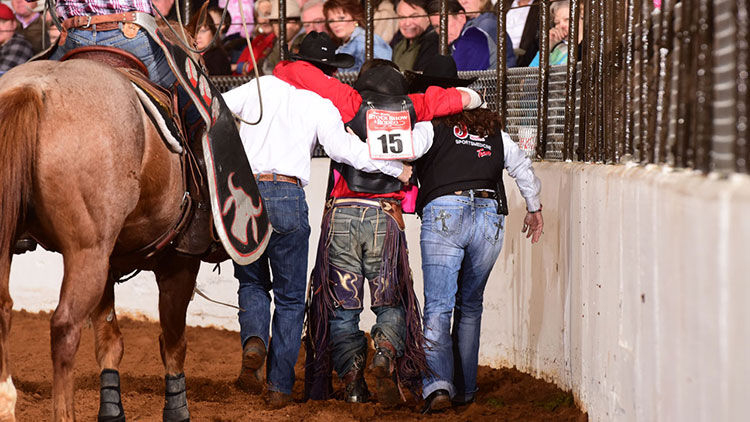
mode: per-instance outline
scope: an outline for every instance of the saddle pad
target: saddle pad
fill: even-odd
[[[176,153],[183,153],[182,145],[185,145],[184,136],[180,129],[181,125],[178,114],[173,113],[171,97],[168,91],[161,87],[153,83],[141,73],[135,70],[126,68],[118,68],[119,71],[129,78],[135,89],[144,108],[159,131],[163,140],[170,150]]]

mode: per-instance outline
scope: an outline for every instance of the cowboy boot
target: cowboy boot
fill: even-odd
[[[392,344],[388,341],[384,335],[377,333],[374,338],[376,347],[371,367],[376,378],[376,389],[378,398],[378,402],[387,407],[392,407],[398,404],[401,398],[400,393],[394,373],[396,352]]]
[[[368,401],[370,396],[364,377],[364,372],[363,368],[366,361],[366,350],[365,352],[355,357],[353,367],[341,378],[345,386],[345,401],[352,403],[364,403]]]
[[[251,337],[246,343],[243,348],[242,369],[237,381],[238,387],[253,394],[258,394],[262,392],[264,384],[262,373],[262,369],[267,354],[264,342],[258,337]]]

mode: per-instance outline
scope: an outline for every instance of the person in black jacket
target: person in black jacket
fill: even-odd
[[[483,295],[489,275],[502,248],[507,207],[502,179],[504,169],[514,178],[526,202],[527,210],[523,230],[534,244],[542,234],[543,223],[540,198],[541,181],[534,175],[531,162],[502,129],[498,113],[482,108],[433,120],[434,142],[430,150],[414,163],[419,182],[417,212],[422,218],[420,241],[424,282],[424,329],[427,361],[430,371],[423,379],[424,413],[435,412],[451,407],[451,400],[458,405],[472,402],[477,389],[476,382]],[[428,64],[424,74],[412,74],[411,91],[419,91],[430,85],[446,87],[467,86],[471,80],[457,78],[456,64],[450,56],[438,56]]]

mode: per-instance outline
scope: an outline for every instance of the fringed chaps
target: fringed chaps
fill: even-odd
[[[424,348],[425,341],[423,335],[421,310],[413,288],[413,281],[408,259],[408,253],[400,206],[387,201],[380,201],[382,210],[392,218],[387,218],[387,226],[380,277],[398,280],[396,294],[405,311],[406,331],[404,355],[396,360],[396,372],[399,383],[418,395],[421,389],[422,377],[428,370]],[[328,336],[329,332],[328,317],[334,310],[335,297],[330,283],[328,246],[331,238],[331,224],[334,208],[329,199],[323,218],[316,260],[308,293],[306,311],[307,318],[305,336],[306,357],[305,378],[305,399],[324,400],[331,398],[333,392],[332,383],[332,367]]]

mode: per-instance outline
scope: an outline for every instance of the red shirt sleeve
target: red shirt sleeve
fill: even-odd
[[[284,61],[280,62],[274,69],[273,74],[278,78],[300,89],[306,89],[314,92],[321,96],[330,100],[339,111],[344,122],[350,121],[356,114],[359,109],[362,102],[362,98],[356,90],[350,86],[341,82],[334,78],[328,76],[315,66],[307,62],[299,60],[294,62]]]
[[[431,121],[433,118],[460,113],[463,109],[463,105],[460,92],[454,88],[443,88],[432,86],[426,90],[425,94],[414,94],[408,95],[412,101],[418,121]]]

